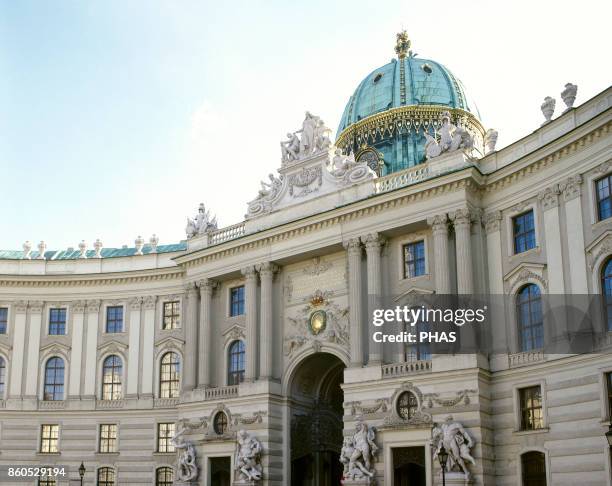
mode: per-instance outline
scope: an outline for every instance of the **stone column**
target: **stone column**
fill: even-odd
[[[448,243],[448,219],[446,214],[441,214],[429,218],[427,222],[432,228],[434,252],[434,273],[436,288],[436,293],[442,295],[447,295],[451,293],[451,285],[449,264]]]
[[[72,335],[71,354],[70,367],[69,390],[69,397],[74,398],[78,398],[81,392],[80,390],[82,366],[83,337],[84,333],[85,301],[77,301],[70,306],[72,317]]]
[[[14,335],[12,344],[13,349],[10,380],[9,397],[21,399],[22,393],[23,361],[25,353],[26,331],[26,314],[28,305],[28,301],[17,301],[13,307],[15,312],[14,329]]]
[[[369,350],[368,364],[380,364],[382,361],[382,343],[374,342],[371,338],[370,317],[375,309],[381,307],[382,288],[381,269],[381,250],[384,240],[378,233],[373,233],[361,238],[361,239],[366,248],[367,262],[368,316],[365,320],[368,330],[369,342],[368,340]]]
[[[96,395],[96,382],[100,383],[100,380],[96,381],[97,367],[97,347],[99,327],[99,316],[101,300],[92,300],[87,302],[86,348],[85,359],[85,373],[83,395],[89,398],[94,398]]]
[[[257,377],[258,349],[257,322],[257,272],[255,266],[249,266],[241,270],[245,278],[245,306],[246,338],[246,358],[245,381],[250,382],[254,381]]]
[[[155,344],[154,340],[155,330],[155,314],[157,297],[152,294],[144,298],[144,322],[142,334],[143,349],[142,350],[142,368],[143,372],[141,388],[142,397],[152,397],[154,392],[153,383],[156,372],[154,368],[154,356]]]
[[[29,302],[29,313],[30,317],[27,360],[26,373],[26,383],[25,396],[29,398],[35,398],[37,395],[37,389],[39,370],[40,341],[42,321],[42,314],[44,303],[40,301]]]
[[[489,304],[490,308],[490,324],[491,328],[493,352],[500,353],[508,352],[511,336],[509,336],[505,323],[504,301],[503,262],[501,231],[501,227],[502,215],[500,211],[494,211],[484,215],[487,248],[489,293],[491,296]]]
[[[211,384],[211,353],[212,331],[212,298],[213,292],[218,283],[209,279],[204,279],[199,282],[200,296],[200,319],[198,359],[198,388],[208,388]]]
[[[452,217],[454,224],[456,239],[457,290],[457,294],[472,294],[474,290],[473,281],[473,269],[471,245],[471,216],[468,208],[456,210]]]
[[[278,271],[278,266],[271,262],[267,262],[258,266],[261,282],[261,297],[260,320],[260,337],[259,341],[260,347],[260,379],[270,379],[273,375],[274,332],[273,295],[273,281],[274,273]]]
[[[583,227],[581,196],[581,192],[582,176],[578,175],[569,178],[559,186],[562,191],[565,203],[566,220],[572,224],[566,224],[571,288],[571,294],[578,295],[588,295],[587,273]]]
[[[350,323],[350,342],[351,366],[355,367],[359,367],[363,365],[362,328],[362,299],[361,276],[361,265],[362,249],[360,239],[354,238],[344,244],[348,254],[349,319]]]
[[[542,207],[544,215],[544,228],[547,260],[547,266],[549,285],[549,294],[563,294],[565,290],[563,268],[563,259],[561,243],[561,237],[559,213],[558,209],[560,192],[557,184],[547,188],[538,194],[538,198]],[[574,222],[568,219],[570,227]]]
[[[138,382],[140,358],[140,333],[141,317],[142,297],[136,297],[129,300],[129,337],[127,377],[126,398],[135,398],[138,394]]]
[[[196,366],[198,334],[198,291],[194,283],[191,283],[186,286],[186,299],[187,309],[185,322],[186,330],[184,366],[183,388],[186,392],[194,389],[196,384]]]

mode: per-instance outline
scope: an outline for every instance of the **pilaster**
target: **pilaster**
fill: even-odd
[[[101,303],[100,300],[89,300],[86,309],[87,315],[86,338],[85,371],[84,384],[83,391],[83,395],[89,398],[95,398],[96,390],[97,348],[99,325],[99,315]]]
[[[245,380],[251,382],[257,378],[258,350],[257,321],[257,269],[252,265],[242,269],[242,273],[245,277],[245,300],[246,344],[246,359]]]
[[[381,307],[382,288],[381,265],[381,249],[385,240],[377,233],[371,233],[360,239],[365,246],[367,259],[368,317],[365,321],[367,326],[374,310]],[[380,364],[382,361],[382,343],[375,342],[370,336],[368,343],[369,350],[368,365],[375,364]],[[368,329],[368,337],[371,331]]]
[[[559,196],[560,192],[558,184],[554,184],[539,193],[538,196],[543,212],[544,218],[544,222],[543,226],[545,235],[547,263],[547,269],[549,281],[549,294],[563,294],[565,291],[563,265],[563,257],[561,243],[561,234],[559,212]]]
[[[474,290],[473,279],[473,268],[471,242],[471,214],[469,208],[463,208],[456,211],[452,216],[454,224],[456,240],[457,287],[457,294],[473,294]]]
[[[185,288],[186,305],[187,309],[185,323],[186,328],[185,333],[185,345],[183,390],[188,391],[193,390],[196,385],[196,368],[198,335],[198,290],[192,281]]]
[[[143,299],[144,315],[143,336],[142,340],[143,344],[142,357],[142,372],[141,393],[143,397],[153,397],[153,382],[155,374],[154,363],[154,349],[155,345],[154,341],[155,329],[155,316],[157,297],[150,294]]]
[[[72,316],[72,334],[69,388],[68,393],[70,398],[78,398],[81,393],[81,383],[82,363],[83,345],[84,327],[85,311],[86,301],[75,301],[70,307],[70,312]]]
[[[39,364],[40,344],[42,321],[42,313],[45,302],[39,301],[29,301],[29,333],[27,359],[25,397],[34,399],[37,395],[37,390],[39,370]]]
[[[449,263],[448,244],[448,219],[446,214],[439,214],[428,219],[428,223],[432,229],[434,248],[434,262],[433,262],[436,292],[441,295],[447,295],[451,293],[451,287]]]
[[[22,394],[23,360],[25,353],[27,311],[28,301],[17,301],[14,306],[15,312],[15,319],[13,345],[13,350],[11,368],[11,374],[9,392],[9,398],[15,398],[20,399]]]
[[[347,241],[344,245],[347,251],[348,259],[349,314],[350,328],[350,340],[351,366],[360,368],[363,364],[362,325],[362,299],[361,276],[361,269],[362,247],[359,238],[354,238]]]
[[[208,388],[211,384],[211,353],[212,331],[212,296],[217,284],[214,280],[204,279],[199,282],[200,300],[200,325],[198,358],[198,388]]]
[[[261,281],[261,297],[260,320],[260,379],[267,379],[272,378],[273,374],[274,335],[273,290],[273,282],[274,274],[279,270],[278,266],[270,262],[266,262],[259,265],[257,268],[259,272]]]
[[[126,398],[137,397],[138,393],[139,360],[140,348],[140,331],[141,319],[142,297],[134,297],[129,302],[129,339]]]
[[[581,191],[582,187],[582,176],[576,175],[565,180],[560,186],[565,203],[565,211],[566,221],[571,222],[566,226],[571,289],[571,294],[577,295],[588,294],[587,271],[585,252],[583,225]]]

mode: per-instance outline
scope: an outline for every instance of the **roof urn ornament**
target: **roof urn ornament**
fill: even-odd
[[[135,243],[136,255],[143,255],[144,239],[140,235],[135,239]]]
[[[95,252],[94,257],[96,258],[100,258],[102,257],[101,252],[103,245],[102,241],[100,239],[96,239],[96,240],[93,244],[93,245]]]
[[[556,102],[554,98],[547,96],[544,101],[541,105],[541,110],[546,120],[542,124],[542,126],[546,124],[550,123],[551,120],[554,113]]]
[[[564,113],[572,109],[576,98],[578,86],[571,83],[567,83],[564,89],[561,93],[561,97],[566,106],[566,108],[563,113]]]
[[[495,148],[498,137],[498,131],[494,129],[489,129],[485,134],[484,142],[485,148],[485,155],[495,151]]]
[[[25,241],[23,244],[22,249],[23,247],[23,254],[22,258],[25,259],[31,259],[31,254],[32,246],[30,241]]]
[[[37,259],[44,259],[45,257],[45,253],[47,246],[45,242],[41,240],[38,245],[38,254]]]
[[[154,234],[150,237],[149,242],[151,249],[151,253],[157,253],[157,248],[159,241],[159,237],[155,234]]]
[[[400,60],[412,55],[412,51],[410,50],[411,42],[405,29],[401,32],[396,34],[396,42],[395,51],[397,55]]]
[[[87,257],[86,253],[87,245],[85,241],[83,239],[78,245],[79,251],[80,253],[78,258],[82,259],[86,259]]]

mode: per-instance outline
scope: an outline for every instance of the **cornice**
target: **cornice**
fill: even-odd
[[[149,271],[139,271],[115,272],[107,274],[88,274],[76,275],[72,274],[56,275],[0,275],[0,286],[13,287],[72,287],[77,286],[82,287],[142,283],[180,279],[184,276],[184,272],[182,268],[171,268],[169,269],[157,269]]]

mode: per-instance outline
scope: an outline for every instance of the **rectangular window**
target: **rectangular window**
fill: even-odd
[[[106,313],[106,333],[118,333],[123,332],[123,306],[108,306]]]
[[[58,445],[59,437],[59,425],[42,425],[41,434],[41,442],[40,453],[58,453],[59,451]]]
[[[612,372],[609,372],[605,374],[606,382],[607,402],[608,408],[608,418],[612,419]]]
[[[49,335],[66,335],[66,308],[55,308],[50,310],[49,319]]]
[[[425,273],[425,246],[424,241],[417,241],[419,242],[410,243],[403,246],[404,264],[404,278],[410,278],[426,274]]]
[[[100,424],[99,451],[101,453],[112,453],[117,452],[117,424]]]
[[[173,301],[169,302],[164,302],[163,307],[163,330],[170,330],[175,329],[179,327],[179,317],[180,319],[179,302],[177,301]]]
[[[161,452],[163,453],[168,452],[170,453],[175,452],[175,448],[171,441],[171,440],[175,433],[175,423],[158,423],[157,438],[157,452]]]
[[[245,286],[241,286],[230,289],[230,316],[234,316],[243,315],[245,311]]]
[[[7,333],[8,321],[8,308],[4,307],[0,307],[0,334],[5,334]]]
[[[600,221],[612,217],[612,197],[611,193],[612,179],[612,174],[596,181],[596,190],[597,204],[598,218]]]
[[[540,385],[519,389],[521,417],[521,430],[535,430],[544,428],[541,390]]]
[[[514,253],[518,254],[529,250],[536,247],[534,219],[533,209],[523,214],[517,216],[513,218]]]

